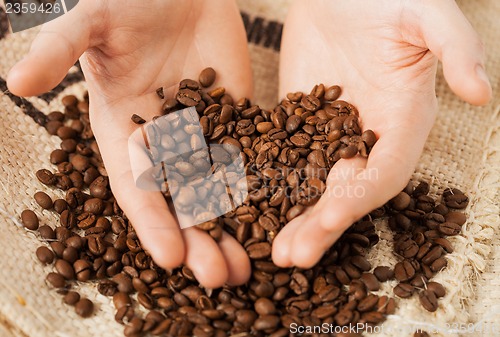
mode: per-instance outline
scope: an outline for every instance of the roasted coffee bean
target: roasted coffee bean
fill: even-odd
[[[446,214],[445,217],[446,222],[449,222],[454,223],[460,226],[462,226],[466,221],[466,215],[463,213],[455,211],[453,211]]]
[[[344,159],[348,159],[353,157],[358,153],[358,149],[357,146],[353,145],[349,145],[349,146],[343,148],[339,150],[339,153],[340,157]]]
[[[36,172],[36,176],[39,181],[44,184],[48,186],[51,186],[55,184],[56,180],[56,179],[53,174],[53,173],[48,170],[45,169],[41,169]]]
[[[76,277],[78,281],[85,281],[89,280],[92,272],[92,267],[90,263],[86,260],[80,259],[74,262],[73,267],[76,274]]]
[[[446,295],[446,291],[445,289],[440,283],[436,282],[428,282],[426,285],[427,290],[432,291],[439,299],[439,297],[443,297]]]
[[[72,306],[77,304],[77,301],[78,303],[80,299],[80,295],[78,292],[72,291],[68,291],[64,297],[63,300],[64,303]]]
[[[271,253],[271,247],[269,243],[265,242],[260,242],[262,243],[255,243],[247,247],[247,251],[248,255],[251,259],[263,259],[269,257]]]
[[[434,241],[434,243],[440,246],[448,253],[452,253],[454,249],[450,241],[445,238],[436,238]]]
[[[34,196],[35,201],[44,209],[51,209],[53,206],[53,202],[51,198],[46,193],[39,191],[40,192],[36,192]]]
[[[94,306],[93,302],[88,299],[83,298],[85,299],[80,299],[75,305],[75,312],[80,316],[85,318],[89,317],[93,314]]]
[[[61,213],[69,208],[69,207],[66,201],[62,199],[56,199],[54,202],[54,210],[59,214],[63,214]]]
[[[58,288],[63,288],[66,284],[65,280],[63,276],[57,273],[52,272],[47,275],[46,279],[53,287]]]
[[[54,254],[51,250],[44,246],[40,246],[36,251],[36,255],[39,260],[44,264],[50,264],[53,262],[54,258]]]
[[[263,315],[258,318],[254,321],[253,327],[257,330],[264,330],[262,331],[273,329],[277,327],[280,322],[280,318],[278,316],[274,315]]]
[[[377,291],[380,289],[380,285],[379,282],[374,274],[368,273],[363,273],[361,278],[362,282],[366,285],[367,289],[371,291]]]
[[[409,195],[404,192],[400,192],[399,194],[390,201],[391,206],[396,210],[401,211],[407,208],[410,204],[411,199]]]
[[[136,124],[142,124],[146,123],[146,119],[145,121],[143,118],[136,114],[133,114],[131,118],[132,122]]]
[[[180,89],[177,94],[176,97],[177,101],[185,106],[189,107],[197,105],[201,100],[201,97],[199,93],[193,90],[189,89]]]
[[[377,295],[370,294],[367,297],[360,301],[357,307],[357,310],[361,312],[366,312],[372,310],[377,304],[379,299]]]
[[[113,295],[113,301],[114,305],[117,310],[125,306],[130,306],[132,302],[128,294],[122,292],[118,292]]]
[[[437,246],[433,248],[422,258],[422,262],[427,265],[431,265],[434,261],[441,257],[443,250],[440,246]]]
[[[335,85],[330,87],[325,91],[324,98],[327,101],[334,101],[338,99],[341,93],[341,89],[339,86]]]
[[[67,162],[69,158],[68,155],[68,153],[60,149],[55,149],[50,155],[50,162],[53,164],[58,164],[63,162]]]
[[[414,333],[413,337],[430,337],[430,335],[425,331],[423,331],[419,330]]]
[[[461,230],[461,226],[459,224],[451,222],[445,222],[440,224],[439,224],[437,228],[439,231],[440,232],[445,235],[450,236],[458,235],[459,234]]]
[[[74,263],[78,258],[79,255],[78,250],[71,246],[64,249],[62,256],[63,259],[70,263]]]
[[[432,312],[436,311],[438,307],[438,303],[437,298],[434,292],[430,290],[423,290],[419,295],[419,299],[421,304],[427,311]]]
[[[430,268],[433,272],[437,272],[439,271],[447,266],[447,260],[443,257],[436,259],[430,266]]]
[[[39,227],[39,221],[38,217],[33,211],[29,210],[24,210],[21,214],[21,219],[22,223],[26,229],[33,230],[37,230]]]
[[[210,67],[203,69],[199,76],[199,81],[202,86],[206,88],[211,86],[214,82],[216,77],[216,73],[214,69]]]

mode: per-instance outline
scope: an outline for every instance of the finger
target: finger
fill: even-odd
[[[251,273],[251,267],[249,258],[247,254],[240,244],[231,236],[224,232],[222,238],[218,243],[225,260],[228,272],[228,276],[227,283],[230,285],[241,285],[249,280]]]
[[[425,127],[419,131],[401,126],[399,128],[390,130],[383,134],[373,148],[368,160],[358,157],[348,160],[341,160],[335,164],[328,177],[327,189],[311,214],[297,230],[293,237],[291,254],[292,264],[304,268],[310,268],[320,259],[326,249],[330,247],[350,225],[374,209],[382,205],[402,190],[410,178],[421,152],[431,126]],[[411,129],[414,137],[407,137]]]
[[[300,226],[303,221],[307,218],[307,214],[302,214],[291,221],[284,226],[279,232],[273,241],[272,250],[272,258],[274,263],[278,266],[283,268],[287,268],[293,265],[290,252],[291,250],[293,238],[297,230]]]
[[[60,17],[45,24],[33,42],[28,54],[10,70],[7,80],[8,87],[11,92],[20,96],[34,96],[51,90],[63,80],[69,70],[83,53],[90,45],[92,24],[98,16],[90,15],[93,1],[81,1],[74,9]]]
[[[187,228],[182,231],[186,246],[186,256],[185,263],[193,272],[196,278],[204,287],[211,288],[221,287],[228,279],[228,268],[223,255],[217,244],[207,233],[195,228]]]
[[[444,75],[451,89],[460,97],[471,104],[482,105],[488,103],[492,96],[492,89],[484,68],[484,49],[480,38],[454,1],[448,0],[429,3],[430,7],[420,19],[420,24],[423,36],[428,48],[443,62]]]
[[[107,113],[97,114],[99,118],[94,121],[94,131],[109,178],[113,193],[120,206],[132,223],[143,245],[150,253],[157,264],[164,268],[174,268],[178,266],[184,261],[185,249],[183,240],[178,223],[170,212],[163,196],[159,191],[146,190],[137,185],[133,176],[130,164],[130,157],[126,135],[130,133],[125,124],[120,122],[118,117],[105,124],[103,117],[110,117],[111,111],[100,111]]]

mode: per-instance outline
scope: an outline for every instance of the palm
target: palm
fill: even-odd
[[[307,268],[312,266],[349,225],[373,209],[382,205],[404,187],[413,172],[436,115],[435,79],[437,59],[429,50],[437,42],[436,34],[423,37],[426,32],[421,29],[420,12],[424,9],[407,1],[365,1],[329,2],[320,0],[313,2],[295,2],[288,14],[282,45],[280,77],[280,95],[296,91],[306,91],[319,83],[327,85],[339,84],[343,90],[341,98],[354,104],[358,109],[363,129],[372,129],[379,139],[372,151],[368,160],[358,157],[348,160],[340,160],[333,168],[327,180],[328,189],[313,210],[293,220],[277,237],[273,249],[273,257],[276,263],[282,266],[296,265]],[[484,100],[487,96],[483,91],[482,98],[465,97],[472,101]],[[364,193],[360,198],[352,195],[356,188]],[[337,191],[334,195],[327,193],[333,189]]]
[[[53,22],[43,29],[39,39],[43,39],[48,31],[61,35],[59,41],[71,40],[65,45],[65,54],[81,47],[84,52],[80,60],[87,82],[90,99],[90,115],[92,126],[104,160],[115,196],[134,226],[143,244],[151,253],[156,262],[164,267],[171,268],[183,262],[190,266],[200,282],[209,287],[221,286],[224,282],[239,283],[246,281],[250,271],[248,259],[242,247],[228,235],[224,235],[218,246],[206,233],[192,229],[180,231],[160,192],[147,192],[136,187],[131,171],[128,147],[128,138],[137,127],[129,118],[136,113],[148,121],[160,113],[162,102],[155,93],[157,88],[164,87],[166,95],[172,97],[179,81],[185,78],[195,79],[203,68],[210,66],[217,70],[217,81],[214,85],[232,88],[229,92],[237,98],[251,96],[251,78],[244,34],[238,12],[232,1],[224,1],[209,5],[207,1],[193,0],[180,5],[178,1],[156,1],[145,4],[134,1],[125,2],[116,0],[94,4],[86,3],[74,9],[85,13],[69,13],[95,18],[90,28],[86,22],[88,35],[83,32],[80,41],[71,41],[75,36],[65,37],[63,29],[67,28],[67,23]]]

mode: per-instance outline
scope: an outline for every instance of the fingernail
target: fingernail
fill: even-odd
[[[487,84],[490,86],[490,82],[486,72],[483,65],[481,64],[477,64],[476,66],[476,70],[477,76]]]

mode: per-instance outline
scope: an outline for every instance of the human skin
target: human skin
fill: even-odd
[[[151,1],[113,0],[105,1],[81,0],[75,8],[67,14],[43,26],[26,57],[11,69],[7,81],[10,92],[20,96],[32,96],[51,90],[64,78],[69,68],[79,59],[86,79],[90,100],[90,119],[110,180],[110,184],[117,201],[132,223],[143,245],[150,253],[156,263],[165,268],[174,268],[183,263],[190,267],[201,284],[212,289],[225,283],[242,284],[250,277],[250,263],[245,251],[235,239],[226,233],[218,244],[206,233],[193,228],[181,230],[160,192],[150,192],[137,187],[132,176],[127,141],[130,135],[137,127],[130,119],[134,112],[149,120],[160,112],[161,102],[154,91],[163,85],[167,96],[173,95],[179,81],[185,78],[197,79],[200,71],[209,65],[217,70],[217,86],[225,86],[235,99],[252,96],[252,80],[245,32],[237,6],[232,0]]]
[[[341,98],[357,105],[363,130],[372,129],[379,138],[367,159],[358,157],[337,162],[329,174],[326,192],[315,206],[286,225],[273,242],[273,261],[281,267],[297,266],[304,268],[312,267],[351,224],[372,210],[381,206],[404,188],[414,170],[435,119],[438,108],[435,92],[435,82],[438,59],[442,61],[444,75],[451,89],[463,100],[476,105],[485,105],[492,97],[492,90],[484,70],[484,52],[480,39],[453,0],[398,0],[367,1],[363,0],[335,1],[315,0],[293,2],[286,20],[280,57],[280,98],[289,92],[299,91],[308,92],[316,83],[339,84],[343,90]]]

